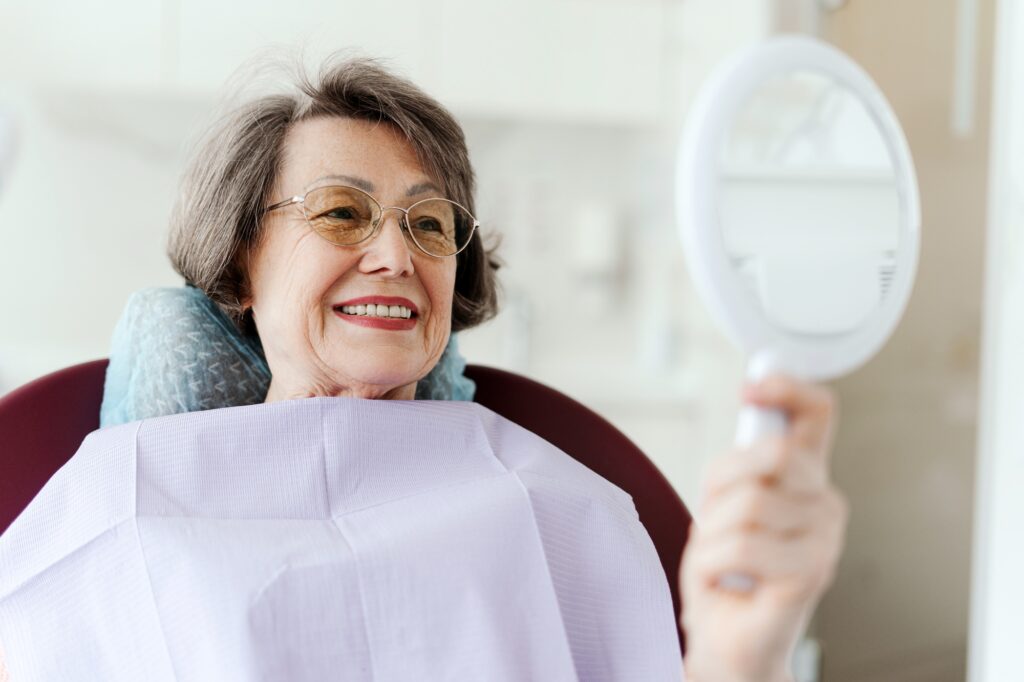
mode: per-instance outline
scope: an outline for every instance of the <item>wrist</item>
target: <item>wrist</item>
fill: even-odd
[[[727,669],[710,661],[704,660],[687,655],[684,659],[685,682],[795,682],[795,678],[785,665],[771,671],[740,671]]]

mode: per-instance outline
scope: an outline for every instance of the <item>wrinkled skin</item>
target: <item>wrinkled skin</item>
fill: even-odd
[[[273,378],[266,401],[318,396],[413,399],[417,380],[425,376],[441,357],[450,334],[456,258],[437,258],[423,253],[407,242],[400,228],[398,211],[385,212],[383,225],[375,238],[353,246],[337,246],[320,237],[307,224],[297,204],[266,214],[262,241],[249,256],[247,268],[251,295],[242,303],[251,308]],[[270,205],[322,185],[354,183],[327,176],[343,176],[363,181],[381,205],[407,207],[420,199],[443,196],[436,181],[425,174],[408,142],[390,125],[336,117],[325,117],[299,122],[286,135],[282,165]],[[382,330],[358,326],[339,318],[332,307],[341,302],[372,295],[405,297],[418,307],[417,325],[411,330]]]

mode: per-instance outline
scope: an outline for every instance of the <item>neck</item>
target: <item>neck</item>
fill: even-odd
[[[361,384],[349,386],[332,386],[328,387],[318,386],[287,387],[272,378],[268,392],[264,402],[268,403],[287,400],[317,397],[346,397],[368,399],[401,400],[413,400],[415,396],[416,382],[395,387],[391,387],[369,384]]]

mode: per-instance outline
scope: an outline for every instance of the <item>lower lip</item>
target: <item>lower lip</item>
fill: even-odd
[[[403,318],[388,318],[345,314],[339,311],[335,310],[335,314],[346,322],[356,325],[366,327],[385,330],[400,331],[413,329],[416,325],[417,321],[417,317]]]

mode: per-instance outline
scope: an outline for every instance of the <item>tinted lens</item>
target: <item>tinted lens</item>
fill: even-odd
[[[340,245],[348,245],[357,243],[369,237],[380,214],[380,208],[370,196],[363,192],[353,188],[332,186],[317,189],[307,193],[303,206],[307,220],[315,231],[330,242]]]
[[[428,199],[412,206],[409,210],[408,220],[411,236],[424,251],[436,256],[448,256],[456,253],[466,246],[473,233],[474,218],[467,211],[455,203],[442,199]]]

